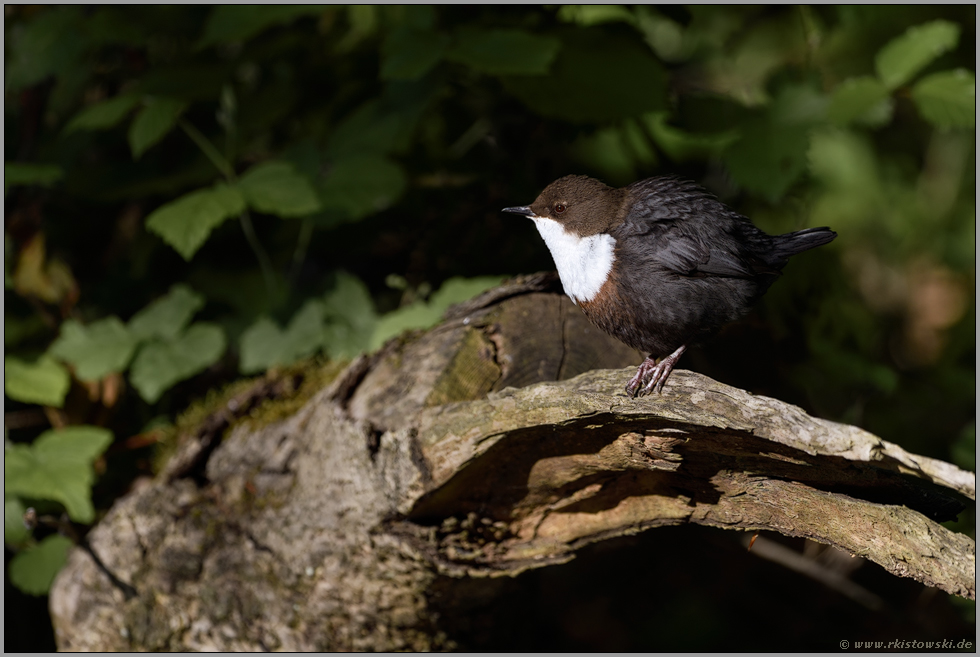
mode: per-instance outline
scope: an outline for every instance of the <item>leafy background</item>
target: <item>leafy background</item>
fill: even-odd
[[[152,452],[190,402],[228,381],[308,357],[347,359],[408,328],[432,326],[446,308],[510,276],[554,267],[531,224],[500,213],[498,208],[530,202],[545,184],[567,173],[588,173],[618,186],[649,175],[675,173],[697,180],[770,233],[828,224],[841,235],[833,244],[797,258],[755,311],[681,363],[725,382],[799,404],[816,415],[862,426],[911,450],[975,469],[975,6],[801,7],[429,6],[7,6],[5,10],[5,595],[12,649],[54,648],[43,598],[69,547],[137,478],[152,475]],[[29,530],[21,519],[29,507],[38,519]],[[971,518],[953,526],[975,533]],[[957,612],[973,623],[969,604]]]

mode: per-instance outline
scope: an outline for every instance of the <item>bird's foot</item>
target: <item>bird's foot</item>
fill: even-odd
[[[682,345],[670,355],[661,359],[658,363],[652,356],[648,356],[639,366],[635,375],[631,378],[626,387],[627,395],[633,398],[655,391],[661,393],[665,383],[677,362],[685,351],[687,346]]]

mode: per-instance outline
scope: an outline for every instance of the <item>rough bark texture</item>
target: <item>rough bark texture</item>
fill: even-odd
[[[870,559],[892,572],[964,597],[975,598],[975,543],[937,524],[960,510],[959,495],[975,499],[975,475],[940,461],[916,456],[860,429],[810,417],[792,405],[740,391],[687,371],[675,371],[661,396],[630,400],[622,390],[633,369],[600,369],[639,363],[639,355],[595,330],[555,288],[554,277],[541,275],[510,283],[452,310],[440,327],[387,344],[376,356],[358,359],[296,411],[263,426],[249,419],[261,405],[285,401],[296,387],[273,373],[231,398],[188,436],[157,478],[117,502],[59,574],[50,597],[59,648],[100,650],[207,649],[356,650],[441,649],[458,647],[439,611],[475,579],[502,577],[567,562],[583,545],[659,526],[688,523],[743,530],[765,529],[813,539]]]

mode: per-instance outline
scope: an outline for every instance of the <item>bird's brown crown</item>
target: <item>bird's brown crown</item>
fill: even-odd
[[[569,175],[555,181],[546,187],[529,207],[536,216],[549,218],[562,224],[566,231],[575,233],[583,237],[607,232],[623,220],[621,209],[625,190],[613,188],[591,177],[580,175]]]

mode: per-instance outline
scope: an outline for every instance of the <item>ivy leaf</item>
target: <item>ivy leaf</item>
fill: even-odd
[[[73,545],[72,540],[57,534],[46,537],[36,546],[20,552],[11,559],[8,570],[11,583],[24,593],[36,596],[46,595],[49,591],[55,577],[64,565],[69,550]]]
[[[81,381],[97,381],[110,373],[123,371],[131,358],[136,345],[136,340],[123,323],[114,315],[85,326],[73,319],[69,319],[62,323],[60,336],[51,346],[49,350],[50,354],[75,366],[75,374]]]
[[[891,116],[892,104],[888,88],[876,78],[869,76],[847,79],[836,89],[827,110],[827,116],[831,121],[840,125],[846,125],[853,122],[859,122],[874,125],[882,125],[888,122]]]
[[[138,114],[130,126],[128,138],[133,158],[137,159],[149,148],[159,142],[174,126],[182,113],[186,110],[188,102],[172,98],[154,98]]]
[[[221,328],[213,324],[200,322],[190,326],[183,334],[167,341],[155,340],[143,345],[134,360],[130,372],[130,381],[145,401],[151,404],[158,401],[163,392],[176,383],[192,376],[205,369],[217,361],[223,353],[226,345],[224,333]]]
[[[228,218],[239,214],[245,210],[245,200],[238,188],[219,183],[212,188],[194,191],[158,208],[147,217],[146,225],[147,229],[157,234],[177,251],[188,262],[207,239],[211,232]]]
[[[112,442],[112,433],[106,429],[90,426],[74,426],[44,432],[30,445],[14,444],[6,448],[4,462],[4,493],[28,497],[53,500],[62,503],[72,519],[82,523],[92,523],[95,514],[91,499],[91,486],[95,478],[92,463]]]
[[[138,340],[153,338],[172,339],[185,327],[196,312],[202,308],[205,302],[204,297],[182,284],[173,285],[168,294],[156,300],[136,313],[129,321],[129,331]]]
[[[890,91],[904,84],[931,62],[957,45],[960,33],[959,26],[949,21],[936,20],[909,28],[904,34],[892,40],[879,51],[875,60],[877,75]]]
[[[4,194],[12,186],[37,184],[48,188],[63,177],[64,173],[60,167],[55,165],[48,165],[6,162],[4,166]]]
[[[285,330],[281,330],[273,321],[265,317],[260,318],[242,334],[240,371],[246,374],[264,370],[277,365],[285,365],[315,353],[323,344],[323,319],[325,310],[323,303],[317,300],[309,300],[294,316]]]
[[[917,82],[912,91],[912,97],[920,113],[931,123],[941,128],[974,128],[976,111],[975,102],[975,78],[973,73],[965,69],[957,69],[932,74]]]
[[[448,59],[467,65],[478,71],[493,75],[541,75],[547,73],[561,48],[561,42],[554,37],[512,29],[479,30],[473,28],[460,30],[454,45],[445,55]]]
[[[4,378],[5,394],[11,399],[27,403],[34,403],[61,408],[70,385],[70,377],[68,371],[60,364],[48,355],[43,355],[34,363],[28,363],[12,356],[4,356]]]
[[[239,184],[242,194],[249,206],[258,211],[283,217],[295,217],[308,215],[320,209],[320,204],[312,185],[304,176],[297,172],[293,165],[285,162],[265,162],[254,166],[241,177]]]
[[[71,119],[64,129],[65,133],[69,133],[79,130],[97,130],[110,128],[119,123],[136,105],[139,101],[139,96],[135,94],[124,94],[114,98],[97,103],[82,110]]]

